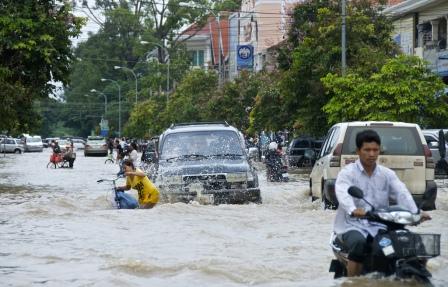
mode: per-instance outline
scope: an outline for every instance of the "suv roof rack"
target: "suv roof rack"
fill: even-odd
[[[214,121],[209,121],[207,122],[190,122],[171,124],[170,128],[172,128],[184,126],[204,125],[213,124],[223,125],[227,127],[230,125],[225,121],[218,121],[212,122]]]

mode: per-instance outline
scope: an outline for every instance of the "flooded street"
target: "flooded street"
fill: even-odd
[[[41,153],[0,156],[0,286],[415,286],[408,282],[400,283],[389,279],[377,280],[369,278],[334,280],[327,269],[333,256],[328,243],[335,211],[323,211],[319,202],[311,203],[308,194],[308,178],[294,173],[289,183],[267,183],[263,171],[259,171],[263,204],[209,206],[196,204],[161,204],[150,210],[112,210],[109,201],[111,185],[95,182],[101,178],[113,178],[118,169],[116,165],[105,165],[103,156],[85,158],[79,150],[74,169],[46,169],[50,154],[48,149]],[[433,220],[411,229],[420,232],[441,233],[441,256],[429,261],[429,268],[433,275],[433,283],[437,286],[448,286],[448,188],[439,188],[437,210],[430,212]],[[440,186],[448,186],[448,181],[439,181]]]

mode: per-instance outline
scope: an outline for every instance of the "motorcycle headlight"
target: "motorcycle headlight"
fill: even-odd
[[[396,211],[392,212],[378,213],[378,215],[381,219],[399,224],[403,224],[407,225],[408,224],[412,224],[418,222],[420,219],[420,215],[412,214],[411,212],[405,211]]]
[[[226,178],[227,182],[231,182],[229,183],[236,182],[242,182],[246,181],[247,178],[246,173],[228,173],[227,175],[226,173]]]

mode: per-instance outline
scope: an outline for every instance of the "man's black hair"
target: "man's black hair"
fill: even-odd
[[[381,145],[381,140],[377,132],[373,130],[364,130],[362,131],[357,133],[356,138],[356,145],[359,150],[362,147],[363,143],[368,143],[375,142],[379,145]]]

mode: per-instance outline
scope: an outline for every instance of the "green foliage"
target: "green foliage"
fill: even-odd
[[[243,131],[247,130],[249,127],[249,114],[254,105],[255,98],[258,92],[259,87],[261,83],[257,74],[242,73],[239,78],[235,79],[235,81],[225,83],[222,89],[213,93],[208,104],[208,117],[210,120],[221,121],[225,120],[225,121]]]
[[[213,94],[217,89],[217,76],[215,72],[209,72],[202,70],[194,70],[187,74],[174,93],[170,95],[170,96],[165,113],[165,117],[167,121],[173,123],[210,120],[209,116],[207,112],[207,108],[209,101]]]
[[[329,95],[325,93],[320,79],[328,73],[340,73],[341,43],[340,37],[341,25],[340,9],[337,1],[329,0],[309,0],[294,8],[293,22],[289,35],[289,44],[280,50],[280,65],[285,71],[281,81],[280,89],[283,96],[284,107],[287,111],[287,117],[291,119],[292,125],[301,133],[307,133],[315,135],[322,135],[328,128],[328,121],[321,108],[329,101]],[[349,70],[363,76],[367,76],[374,72],[379,70],[386,60],[396,53],[397,49],[390,37],[392,26],[389,20],[377,13],[367,0],[361,0],[348,2],[347,11],[347,62]]]
[[[142,138],[148,138],[159,135],[167,126],[164,120],[163,116],[164,116],[163,112],[166,104],[165,97],[154,97],[135,106],[131,113],[130,117],[125,127],[124,131],[124,135],[127,136]]]
[[[215,72],[200,70],[192,70],[180,83],[175,92],[168,97],[168,103],[165,108],[165,97],[162,95],[147,101],[133,110],[130,118],[126,127],[125,134],[132,136],[153,136],[159,134],[172,123],[203,121],[226,121],[243,131],[248,129],[249,125],[249,113],[253,106],[262,81],[258,75],[251,75],[247,73],[243,73],[241,77],[232,82],[226,82],[221,90],[218,89],[218,80]]]
[[[424,126],[431,126],[436,127],[445,126],[448,122],[448,111],[447,96],[438,94],[445,87],[440,78],[427,70],[425,63],[416,57],[406,56],[401,56],[390,60],[383,66],[379,72],[365,78],[355,73],[342,77],[335,74],[329,74],[322,79],[324,86],[333,96],[323,109],[327,115],[330,124],[342,121],[361,120],[380,120],[401,121],[418,123]]]
[[[279,80],[281,76],[279,73],[260,73],[257,80],[258,86],[257,92],[250,115],[250,126],[248,133],[253,134],[257,131],[263,130],[276,131],[284,128],[288,126],[288,121],[287,110],[285,106],[284,96],[281,92],[279,85]]]
[[[66,4],[56,4],[54,0],[41,1],[25,0],[21,1],[5,0],[0,4],[0,100],[0,112],[2,119],[0,123],[0,130],[6,129],[12,132],[29,132],[34,130],[39,122],[38,115],[33,109],[33,100],[48,97],[54,87],[50,82],[51,80],[67,83],[73,58],[71,50],[71,43],[70,38],[79,35],[83,21],[70,13],[70,7]]]

